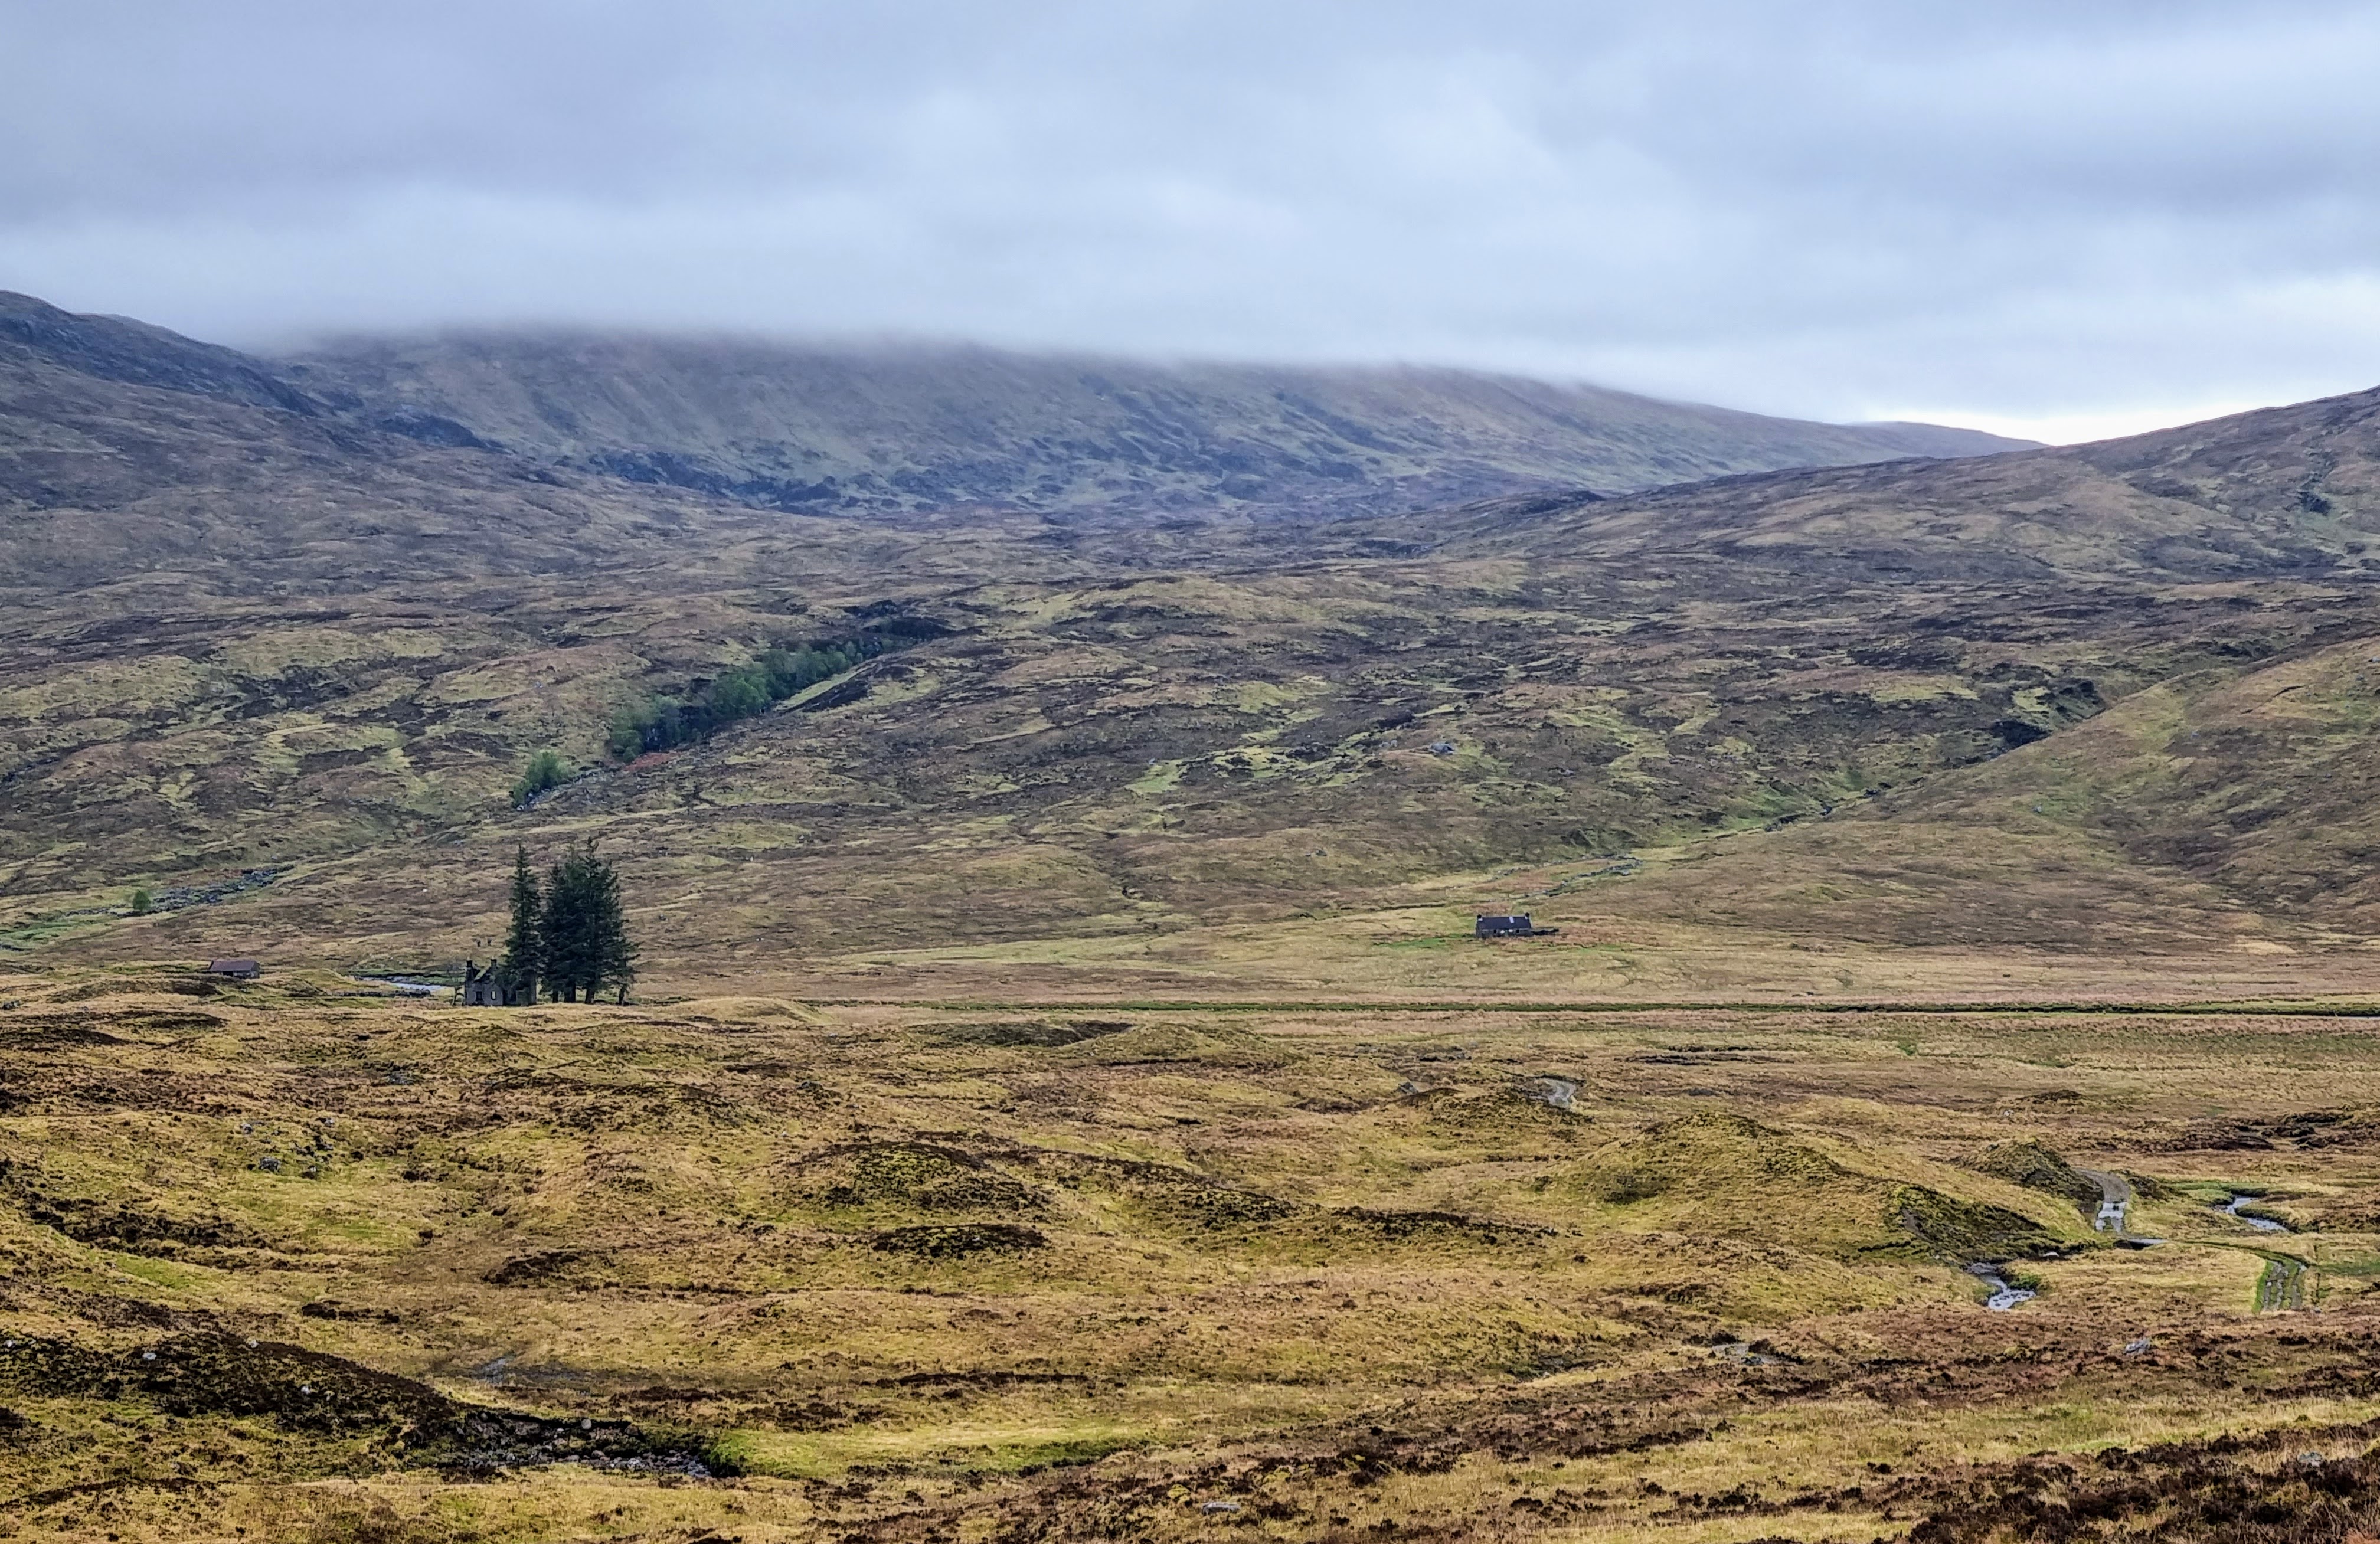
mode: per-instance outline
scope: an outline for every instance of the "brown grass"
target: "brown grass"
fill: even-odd
[[[21,1372],[5,1392],[13,1522],[48,1534],[535,1539],[710,1529],[754,1538],[1185,1537],[1235,1520],[1281,1537],[1413,1535],[1814,1538],[1928,1526],[1927,1538],[1986,1538],[2075,1488],[2035,1454],[2142,1449],[2159,1510],[2097,1501],[2113,1532],[2300,1495],[2313,1471],[2282,1464],[2301,1444],[2356,1464],[2380,1404],[2365,1342],[2380,1240],[2350,1231],[2262,1235],[2210,1207],[2236,1186],[2301,1222],[2380,1206],[2380,1096],[2362,1021],[2309,1014],[1830,1013],[1779,1007],[1621,1012],[806,1006],[757,994],[660,1006],[466,1012],[300,974],[193,998],[170,967],[6,979],[7,1332],[135,1370],[67,1380]],[[297,1409],[145,1393],[139,1355],[210,1335],[297,1346],[423,1392],[326,1426]],[[2154,1180],[2134,1223],[2171,1241],[2143,1253],[2096,1246],[2071,1202],[1964,1166],[1985,1143],[2018,1137]],[[1914,1194],[1958,1219],[2014,1218],[2065,1256],[2012,1264],[2042,1295],[2012,1314],[1986,1314],[1963,1256],[2044,1253],[1908,1222]],[[493,1479],[440,1480],[456,1457],[409,1399],[516,1424]],[[551,1465],[540,1444],[584,1419],[612,1452],[688,1455],[737,1479]],[[2276,1250],[2307,1261],[2318,1312],[2254,1313],[2256,1281]],[[1038,1245],[909,1249],[881,1240],[972,1232]],[[2274,1433],[2236,1451],[2196,1447],[2223,1433]],[[1576,1085],[1572,1112],[1544,1103],[1548,1077]]]

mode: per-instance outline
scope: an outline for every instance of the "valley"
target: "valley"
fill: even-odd
[[[1669,1008],[1015,1006],[698,998],[661,1006],[463,1011],[312,973],[225,987],[154,967],[9,977],[6,1157],[10,1526],[141,1539],[258,1526],[297,1538],[1110,1538],[1282,1537],[2008,1538],[2087,1504],[2106,1538],[2216,1538],[2242,1507],[2368,1526],[2360,1470],[2380,1407],[2367,1331],[2379,1258],[2369,996],[2291,1008],[2173,1013]],[[2121,1172],[2137,1249],[2094,1227],[2073,1165]],[[2035,1295],[1995,1312],[1977,1259]]]
[[[1517,410],[1479,380],[1356,381],[1153,372],[1093,413],[1082,361],[843,359],[656,339],[362,340],[273,361],[13,298],[0,321],[0,1536],[375,1541],[1180,1538],[2325,1539],[2370,1529],[2380,1212],[2374,718],[2380,713],[2380,393],[2084,447],[1881,461],[1879,451],[1996,447],[1546,391]],[[481,1010],[431,992],[501,950],[515,854],[540,867],[589,842],[616,867],[644,967],[626,1003]],[[1085,427],[1025,469],[955,463],[977,398]],[[803,444],[840,468],[833,499],[790,496]],[[1511,911],[1542,931],[1483,941],[1472,918]],[[805,648],[825,674],[770,678]]]

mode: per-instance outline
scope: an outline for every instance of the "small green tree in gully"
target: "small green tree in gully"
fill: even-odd
[[[555,750],[548,748],[537,751],[529,759],[520,777],[512,787],[512,800],[516,807],[525,807],[540,794],[571,780],[576,772]]]
[[[539,977],[543,973],[545,951],[542,931],[544,899],[524,847],[516,847],[516,860],[510,895],[511,918],[503,966],[507,1001],[515,991],[534,994]]]
[[[541,925],[547,987],[554,1001],[592,1001],[607,984],[617,989],[621,1001],[636,975],[637,948],[627,936],[616,873],[610,863],[596,857],[591,838],[585,847],[571,851],[550,872]]]

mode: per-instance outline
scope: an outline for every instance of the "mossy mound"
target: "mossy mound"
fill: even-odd
[[[931,1211],[1038,1211],[1048,1204],[1044,1193],[995,1169],[981,1159],[956,1148],[916,1141],[865,1144],[833,1150],[808,1165],[819,1204],[831,1207],[885,1205]]]
[[[176,1197],[180,1211],[153,1209],[122,1194],[103,1198],[51,1194],[36,1185],[43,1171],[0,1156],[0,1197],[18,1209],[30,1222],[51,1229],[77,1242],[130,1253],[172,1257],[186,1248],[258,1248],[267,1246],[266,1238],[212,1207],[193,1207],[186,1198]]]
[[[285,1430],[334,1437],[375,1434],[392,1438],[407,1462],[466,1469],[495,1469],[560,1462],[698,1475],[709,1472],[701,1455],[623,1420],[608,1418],[552,1419],[465,1404],[419,1381],[295,1345],[210,1333],[171,1339],[128,1350],[102,1351],[55,1338],[18,1337],[0,1348],[0,1387],[30,1395],[144,1403],[161,1413],[183,1417],[222,1416],[270,1418]]]
[[[2103,1198],[2100,1185],[2071,1166],[2061,1155],[2034,1139],[2027,1138],[1992,1144],[1963,1161],[1964,1166],[2031,1189],[2062,1197],[2087,1210],[2095,1210]]]
[[[715,996],[697,999],[676,1005],[676,1013],[691,1023],[708,1027],[735,1029],[741,1027],[779,1025],[788,1022],[808,1024],[822,1022],[822,1015],[808,1007],[772,998],[744,996]]]
[[[2058,1258],[2078,1247],[2021,1213],[1990,1204],[1961,1200],[1924,1185],[1907,1185],[1894,1188],[1884,1208],[1885,1226],[1906,1239],[1879,1252],[1918,1254],[1960,1262]]]
[[[1271,1223],[1294,1216],[1299,1209],[1293,1204],[1262,1193],[1213,1185],[1186,1185],[1145,1186],[1136,1197],[1148,1210],[1209,1229]]]
[[[1897,1169],[1901,1165],[1886,1153],[1858,1153],[1858,1166],[1791,1135],[1728,1112],[1697,1112],[1605,1146],[1558,1181],[1569,1193],[1628,1225],[1764,1241],[1846,1260],[1883,1255],[1965,1260],[2043,1256],[2072,1247],[2042,1223],[2013,1210],[1960,1198]]]
[[[1439,1134],[1474,1138],[1489,1136],[1508,1138],[1543,1137],[1559,1146],[1576,1143],[1594,1128],[1587,1115],[1549,1104],[1542,1086],[1503,1088],[1487,1091],[1438,1090],[1420,1096],[1416,1101],[1427,1111],[1427,1124]]]
[[[1532,1225],[1512,1223],[1439,1210],[1356,1208],[1337,1209],[1330,1215],[1342,1227],[1397,1242],[1484,1245],[1510,1244],[1545,1236],[1552,1230]]]
[[[111,976],[94,980],[76,982],[47,991],[35,1000],[50,1003],[66,1004],[87,1003],[112,997],[151,994],[166,994],[193,997],[219,996],[225,989],[219,980],[192,971],[135,975]]]
[[[1671,1193],[1682,1183],[1732,1183],[1749,1179],[1803,1187],[1826,1187],[1857,1176],[1826,1154],[1775,1129],[1729,1112],[1699,1112],[1662,1124],[1612,1144],[1588,1158],[1580,1175],[1591,1190],[1609,1186],[1636,1191],[1642,1198]]]
[[[1234,1186],[1182,1166],[1052,1149],[1031,1149],[1019,1155],[1067,1190],[1118,1196],[1159,1222],[1186,1223],[1208,1231],[1270,1223],[1294,1216],[1304,1209],[1294,1203],[1263,1193]]]
[[[926,1032],[928,1039],[943,1045],[1004,1048],[1059,1048],[1131,1030],[1133,1025],[1129,1021],[1099,1019],[1060,1021],[1035,1019],[962,1023],[929,1027]]]
[[[1154,1024],[1088,1039],[1066,1050],[1066,1054],[1086,1063],[1115,1066],[1176,1064],[1241,1070],[1270,1069],[1297,1060],[1297,1054],[1259,1035],[1231,1027]]]
[[[455,1422],[464,1407],[430,1386],[293,1345],[205,1334],[164,1342],[132,1352],[101,1352],[61,1340],[32,1338],[11,1340],[0,1353],[0,1382],[26,1393],[116,1399],[142,1396],[161,1410],[176,1415],[271,1416],[290,1428],[327,1432],[391,1428],[434,1429]]]
[[[580,1287],[599,1284],[612,1260],[606,1251],[565,1248],[538,1251],[510,1258],[482,1277],[488,1284],[502,1287]]]
[[[1049,1239],[1035,1228],[996,1223],[921,1224],[892,1230],[875,1235],[870,1246],[876,1252],[905,1254],[927,1258],[954,1258],[986,1253],[1017,1253],[1047,1246]]]
[[[81,1198],[33,1197],[27,1201],[24,1211],[30,1222],[52,1228],[78,1242],[135,1254],[172,1256],[183,1246],[202,1248],[261,1248],[268,1241],[252,1230],[221,1214],[178,1217],[133,1207]]]

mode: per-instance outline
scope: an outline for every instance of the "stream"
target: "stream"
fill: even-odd
[[[2255,1292],[2258,1311],[2301,1307],[2305,1302],[2307,1269],[2304,1262],[2283,1257],[2267,1257],[2267,1266]],[[2119,1247],[2137,1247],[2159,1241],[2124,1236],[2126,1214],[2131,1199],[2131,1187],[2119,1177],[2082,1171],[2102,1185],[2103,1199],[2094,1222],[2095,1231],[2115,1233]],[[1993,1311],[2006,1312],[2034,1297],[2035,1292],[2012,1285],[1995,1265],[1977,1261],[1966,1269],[1991,1290],[1984,1307]],[[2254,1194],[2235,1194],[2217,1210],[2261,1233],[2286,1234],[2292,1231],[2277,1221],[2246,1214],[2240,1209],[2262,1198]]]
[[[421,981],[407,977],[350,974],[348,979],[390,987],[409,994],[429,995],[449,991],[453,989],[440,984]]]
[[[2290,1231],[2285,1224],[2274,1220],[2243,1214],[2240,1208],[2262,1198],[2252,1194],[2236,1194],[2219,1210],[2247,1224],[2256,1231],[2267,1233],[2287,1233]]]
[[[1984,1306],[1993,1311],[2009,1311],[2037,1295],[2034,1291],[2014,1286],[2006,1280],[1993,1265],[1980,1262],[1968,1266],[1967,1270],[1992,1289]]]

